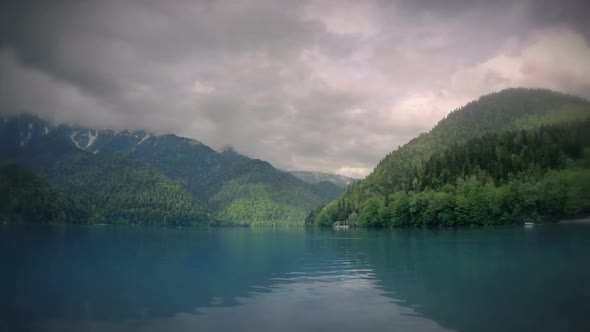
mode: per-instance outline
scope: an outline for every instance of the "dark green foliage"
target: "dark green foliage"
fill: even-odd
[[[577,168],[559,171],[550,171],[538,181],[512,180],[498,187],[491,183],[483,184],[474,177],[458,180],[456,184],[447,186],[442,190],[436,191],[428,190],[417,193],[411,192],[399,192],[389,198],[397,202],[392,208],[392,217],[386,226],[452,226],[474,224],[503,224],[522,223],[526,221],[543,222],[552,222],[565,218],[581,216],[590,212],[590,170]]]
[[[387,156],[366,179],[350,184],[341,198],[330,202],[323,208],[316,207],[337,197],[341,190],[329,183],[308,184],[287,173],[279,171],[268,163],[243,156],[230,149],[217,152],[197,141],[172,135],[155,136],[140,132],[95,131],[64,126],[49,129],[48,123],[35,117],[23,115],[0,123],[0,159],[21,164],[44,176],[53,187],[38,182],[32,191],[22,182],[6,182],[6,192],[15,193],[3,208],[4,215],[22,215],[24,219],[41,220],[44,212],[48,221],[111,222],[161,224],[200,224],[216,222],[227,224],[276,224],[280,223],[330,226],[336,221],[349,221],[366,227],[460,225],[479,223],[512,223],[530,219],[545,221],[588,213],[586,174],[589,168],[590,104],[582,99],[545,90],[509,89],[479,99],[451,113],[429,133],[423,134]],[[57,197],[55,202],[30,200],[35,207],[31,216],[24,215],[30,197]],[[82,208],[88,216],[61,209],[64,200]],[[579,182],[572,181],[572,173],[581,178]]]
[[[327,190],[320,186],[304,183],[293,176],[277,170],[273,168],[267,163],[261,161],[247,165],[242,171],[242,174],[228,182],[210,199],[210,205],[217,211],[219,219],[236,223],[285,222],[291,224],[297,223],[301,225],[305,218],[308,211],[318,206],[318,201],[325,201],[325,196],[334,194],[329,192],[335,187],[328,185]]]
[[[78,222],[85,219],[86,215],[77,203],[59,191],[53,188],[45,181],[33,173],[15,165],[4,164],[0,164],[0,220],[4,222],[18,222],[55,223]]]
[[[138,160],[131,158],[124,154],[117,154],[106,157],[92,156],[84,152],[78,152],[56,163],[48,172],[48,176],[68,193],[78,198],[82,206],[90,214],[87,222],[94,223],[118,223],[176,225],[208,224],[210,218],[205,209],[194,200],[190,194],[179,185],[163,175],[156,169]]]
[[[361,208],[361,226],[371,227],[390,226],[453,226],[473,224],[496,224],[519,223],[526,221],[544,222],[579,216],[590,213],[590,121],[583,121],[575,124],[546,126],[538,130],[490,134],[461,145],[454,145],[449,149],[436,154],[418,166],[403,180],[409,190],[396,192],[383,199],[375,197],[368,199]],[[337,209],[331,210],[332,216],[340,213]],[[342,205],[341,201],[335,201],[334,206]],[[323,224],[330,224],[330,220],[324,220]]]
[[[313,216],[323,216],[324,220],[309,218],[319,225],[331,225],[339,215],[354,212],[374,218],[373,222],[365,219],[365,226],[423,226],[521,222],[528,219],[551,220],[590,212],[581,208],[588,202],[583,197],[574,197],[572,193],[585,189],[576,185],[557,191],[550,185],[539,188],[531,185],[558,176],[550,170],[576,169],[582,173],[589,171],[588,153],[590,145],[590,104],[579,98],[545,90],[509,89],[498,93],[485,96],[451,113],[428,134],[423,134],[388,155],[367,178],[349,186],[343,196],[335,203],[315,212]],[[379,217],[374,217],[376,202],[382,205]],[[532,196],[545,194],[552,195],[532,201]],[[564,204],[575,205],[577,209],[563,210]]]
[[[266,162],[246,157],[230,149],[218,152],[195,140],[169,135],[153,135],[140,131],[126,131],[94,130],[64,126],[54,127],[47,122],[31,115],[22,114],[0,120],[0,159],[22,165],[41,175],[78,199],[90,216],[85,222],[107,222],[163,224],[219,223],[224,224],[302,224],[308,211],[342,194],[342,189],[331,183],[323,182],[315,184],[307,183],[286,172],[281,172]]]
[[[208,205],[217,218],[227,224],[277,223],[302,224],[309,210],[337,197],[342,193],[342,189],[330,183],[322,182],[315,184],[307,183],[288,173],[279,171],[267,162],[246,157],[231,149],[227,149],[219,153],[197,142],[170,135],[152,139],[148,142],[139,146],[132,154],[160,169],[169,177],[179,182],[195,197]]]
[[[577,97],[561,94],[547,90],[531,89],[508,89],[501,92],[484,96],[452,112],[438,123],[429,133],[421,135],[386,156],[366,179],[354,183],[347,188],[343,198],[352,201],[356,206],[360,206],[367,199],[375,195],[383,197],[399,190],[407,190],[402,180],[411,172],[416,165],[426,160],[435,152],[447,148],[451,145],[464,143],[471,139],[483,136],[487,133],[520,130],[534,129],[547,124],[564,123],[590,118],[590,103]]]
[[[366,227],[379,227],[383,226],[383,222],[382,218],[383,214],[383,202],[375,198],[370,198],[372,199],[367,200],[364,206],[360,215],[360,225]]]
[[[436,153],[426,161],[421,163],[400,180],[402,186],[408,190],[415,191],[438,188],[447,183],[454,183],[457,178],[462,177],[476,176],[480,179],[488,179],[497,184],[501,184],[513,177],[523,173],[533,176],[540,176],[549,169],[561,169],[584,157],[584,149],[590,148],[590,121],[586,120],[575,123],[544,126],[537,130],[485,134],[482,138],[473,139],[464,144],[454,144],[449,148]]]
[[[116,155],[109,157],[95,157],[83,152],[77,152],[69,155],[47,169],[46,174],[56,186],[51,186],[38,176],[17,166],[2,166],[1,171],[0,191],[3,195],[0,210],[0,214],[7,221],[89,223],[123,223],[173,225],[206,224],[210,218],[202,206],[201,208],[183,188],[143,162],[121,155]]]

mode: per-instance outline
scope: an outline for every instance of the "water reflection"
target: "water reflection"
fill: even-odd
[[[1,275],[0,322],[12,330],[27,329],[50,331],[85,330],[114,331],[279,331],[333,331],[398,330],[427,331],[564,330],[590,330],[585,314],[589,310],[590,288],[585,283],[590,277],[585,258],[590,252],[590,228],[562,228],[537,227],[531,231],[513,228],[469,230],[319,231],[256,229],[173,229],[121,227],[24,227],[0,226],[0,263],[7,268]]]
[[[360,249],[367,252],[369,261],[375,272],[378,288],[395,291],[394,297],[402,299],[417,312],[436,321],[443,326],[459,331],[590,331],[590,320],[586,314],[590,309],[590,268],[586,262],[590,249],[590,225],[577,225],[581,227],[563,227],[566,225],[541,225],[532,230],[516,227],[505,227],[478,229],[398,230],[367,233],[367,241],[358,244]]]
[[[285,284],[274,288],[272,293],[254,293],[247,297],[237,299],[239,306],[209,306],[198,308],[194,314],[181,313],[169,318],[155,319],[137,324],[130,322],[124,325],[101,321],[87,321],[70,323],[54,322],[44,325],[50,331],[74,331],[85,330],[118,331],[132,330],[143,331],[192,331],[196,330],[203,331],[332,331],[337,330],[342,331],[389,330],[393,328],[405,331],[445,331],[439,325],[430,320],[418,317],[412,309],[392,303],[391,299],[380,294],[378,290],[369,283],[355,283],[353,290],[342,283],[315,283],[305,284],[294,283],[289,285]]]

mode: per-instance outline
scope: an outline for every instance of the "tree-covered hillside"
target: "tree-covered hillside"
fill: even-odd
[[[210,200],[212,206],[219,214],[220,219],[238,222],[248,216],[253,216],[255,223],[269,223],[302,224],[308,212],[313,209],[318,207],[317,201],[325,201],[326,197],[335,196],[341,194],[341,189],[332,183],[321,183],[317,185],[305,183],[293,176],[272,168],[267,162],[259,161],[255,163],[251,163],[244,168],[239,176],[224,184],[220,190]],[[304,207],[304,209],[298,209],[293,207]]]
[[[548,169],[559,168],[557,164],[567,160],[582,158],[579,152],[585,145],[584,131],[588,131],[586,119],[590,119],[590,103],[580,98],[544,90],[532,89],[509,89],[501,92],[485,96],[453,112],[439,122],[431,132],[423,134],[386,156],[368,178],[350,185],[340,199],[315,212],[308,218],[308,222],[328,225],[337,220],[344,220],[354,213],[354,217],[365,218],[365,225],[370,225],[369,218],[378,224],[384,224],[366,214],[368,210],[375,211],[380,205],[388,206],[391,197],[400,193],[415,193],[431,190],[442,184],[452,184],[459,179],[468,179],[479,174],[489,172],[493,185],[500,185],[502,180],[523,173],[539,175],[535,168]],[[554,132],[562,133],[572,129],[578,136],[561,137]],[[569,124],[582,121],[581,127],[559,128],[559,124]],[[507,136],[489,134],[511,131]],[[543,126],[558,124],[539,130]],[[575,149],[579,154],[571,154]]]
[[[527,218],[543,221],[586,213],[587,153],[590,112],[590,103],[577,97],[539,89],[509,89],[483,97],[452,112],[432,129],[386,156],[366,179],[352,183],[341,197],[320,209],[315,208],[337,197],[342,189],[329,182],[307,183],[286,172],[279,171],[269,163],[244,156],[231,149],[216,151],[198,141],[173,135],[157,135],[139,131],[94,130],[63,125],[57,126],[31,115],[6,116],[0,120],[0,160],[23,166],[41,176],[34,186],[55,194],[39,197],[55,197],[58,208],[65,201],[72,202],[72,210],[58,218],[54,212],[47,212],[47,221],[78,222],[107,222],[163,224],[301,224],[310,210],[314,211],[305,222],[326,225],[345,219],[367,226],[400,225],[448,225],[470,223],[518,222]],[[29,196],[28,186],[18,192],[21,182],[4,182],[5,192],[18,193],[4,208],[2,216],[18,216],[18,220],[39,218],[21,213],[18,206],[29,206],[19,200]],[[49,211],[60,210],[50,205],[45,205]]]
[[[75,223],[87,219],[87,213],[81,208],[77,202],[50,185],[37,175],[21,167],[10,164],[0,164],[0,221],[5,222],[65,223]]]
[[[94,156],[84,152],[76,152],[54,163],[45,173],[48,177],[66,193],[79,201],[79,205],[89,214],[87,222],[94,223],[119,223],[173,225],[190,225],[207,224],[212,220],[206,208],[192,197],[182,186],[168,178],[155,168],[141,161],[122,153],[108,156]]]
[[[231,149],[216,151],[196,140],[172,135],[157,135],[139,131],[96,130],[63,125],[57,126],[31,115],[23,114],[4,118],[0,122],[0,160],[21,165],[45,177],[48,182],[80,198],[81,204],[90,215],[88,222],[117,222],[171,224],[217,223],[232,224],[272,223],[277,224],[288,222],[302,224],[308,211],[338,197],[343,190],[332,183],[309,184],[289,174],[277,170],[269,163],[244,156]]]

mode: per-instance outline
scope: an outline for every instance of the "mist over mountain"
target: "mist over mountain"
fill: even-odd
[[[329,182],[334,184],[342,188],[345,188],[358,179],[337,174],[326,173],[322,172],[304,171],[298,171],[294,170],[289,172],[300,179],[308,183],[317,184],[321,182]]]

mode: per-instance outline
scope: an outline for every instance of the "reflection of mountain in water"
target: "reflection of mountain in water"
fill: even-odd
[[[2,320],[16,327],[31,327],[59,331],[94,330],[127,330],[139,324],[142,330],[183,330],[248,331],[280,331],[322,330],[357,331],[369,326],[382,329],[392,324],[416,331],[443,331],[435,322],[415,316],[414,309],[396,305],[376,287],[374,277],[365,252],[357,251],[351,243],[363,240],[354,233],[314,232],[262,229],[178,229],[118,227],[41,227],[16,229],[11,226],[11,232],[0,232],[0,257],[5,258],[15,267],[10,276],[11,283],[3,283],[1,292],[12,296],[0,300]]]
[[[526,230],[518,228],[439,230],[350,231],[346,232],[260,229],[177,229],[121,227],[32,227],[0,226],[0,261],[8,268],[0,278],[0,322],[20,327],[36,322],[44,327],[54,324],[54,330],[107,329],[125,330],[128,323],[143,325],[142,330],[190,330],[197,325],[202,330],[327,330],[352,331],[368,329],[388,330],[441,331],[447,328],[459,331],[536,330],[586,330],[590,291],[585,282],[590,279],[590,268],[584,261],[590,251],[590,228],[555,225]]]
[[[193,312],[197,307],[212,305],[234,305],[236,297],[247,296],[252,286],[259,286],[258,292],[268,291],[273,273],[283,274],[302,264],[302,260],[286,260],[282,257],[298,257],[303,250],[303,237],[282,233],[247,231],[238,229],[214,230],[185,229],[98,227],[38,227],[6,233],[0,231],[0,259],[12,269],[3,272],[0,292],[11,296],[0,298],[0,320],[16,320],[25,321],[51,319],[77,320],[84,319],[109,320],[129,320],[172,315],[181,312]]]

